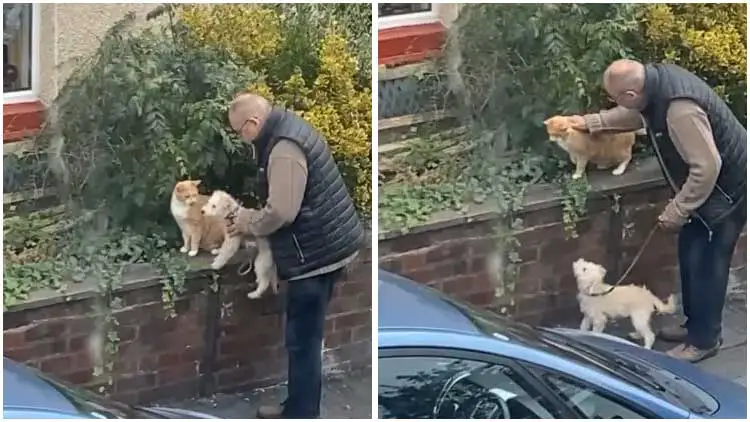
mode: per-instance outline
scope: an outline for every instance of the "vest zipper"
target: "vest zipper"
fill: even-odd
[[[661,153],[657,145],[653,131],[647,127],[647,131],[651,142],[655,152],[660,165],[661,170],[669,184],[675,194],[679,191],[674,181],[669,173],[666,169]],[[711,228],[705,220],[699,213],[696,209],[693,215],[705,226],[708,232],[708,241],[710,244],[712,237],[713,232]],[[688,219],[688,223],[692,220]]]
[[[292,234],[292,238],[296,248],[298,255],[298,259],[299,259],[301,263],[305,263],[305,257],[301,249],[300,245],[296,236],[293,232]]]
[[[715,186],[718,190],[727,200],[730,204],[734,204],[734,200],[717,184]]]

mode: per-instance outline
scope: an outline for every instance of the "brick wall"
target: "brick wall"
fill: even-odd
[[[165,320],[160,286],[154,283],[137,283],[142,286],[120,292],[124,306],[114,314],[119,322],[120,348],[116,358],[113,397],[128,403],[147,403],[163,399],[170,399],[271,385],[285,379],[286,355],[283,345],[283,295],[275,296],[269,292],[261,299],[252,301],[245,296],[251,286],[234,275],[234,268],[229,268],[221,280],[222,286],[219,294],[211,293],[207,286],[209,279],[206,275],[197,275],[190,280],[187,293],[176,302],[177,317]],[[88,298],[4,313],[4,354],[68,381],[96,390],[100,386],[92,375],[93,363],[86,344],[94,328],[94,298]],[[336,287],[326,322],[326,369],[333,371],[344,371],[369,365],[371,352],[371,254],[369,248],[361,253],[359,262]]]
[[[461,217],[458,225],[444,220],[432,228],[424,227],[405,235],[392,237],[386,236],[379,241],[380,267],[399,273],[480,306],[492,308],[532,324],[552,325],[579,319],[576,297],[576,285],[572,273],[571,263],[580,257],[603,264],[609,271],[610,282],[615,282],[631,262],[667,201],[670,192],[662,185],[647,184],[641,187],[635,187],[622,194],[619,213],[614,212],[612,200],[603,195],[595,195],[589,202],[587,217],[578,226],[579,238],[566,239],[562,223],[562,209],[557,201],[522,213],[523,228],[516,233],[519,241],[520,269],[514,292],[501,298],[495,297],[495,285],[488,265],[495,251],[493,232],[496,221],[476,215],[472,218]],[[676,249],[676,235],[657,232],[626,281],[646,285],[661,298],[678,289]],[[740,239],[734,261],[734,266],[744,266],[746,261],[746,239],[744,234]]]

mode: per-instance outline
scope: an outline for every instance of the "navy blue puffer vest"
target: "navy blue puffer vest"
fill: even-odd
[[[277,142],[282,139],[292,141],[301,148],[307,160],[308,179],[300,211],[294,222],[282,228],[269,237],[280,278],[286,280],[336,263],[352,255],[361,247],[365,236],[364,228],[329,147],[323,136],[308,123],[292,112],[275,107],[267,119],[256,141],[259,175],[258,197],[263,204],[268,198],[268,186],[267,173],[270,154]]]
[[[746,155],[747,131],[728,106],[713,90],[709,85],[692,73],[678,66],[670,64],[646,64],[645,93],[649,102],[642,113],[649,126],[649,136],[656,151],[662,170],[673,189],[678,190],[688,178],[689,168],[677,151],[669,135],[666,118],[669,105],[675,99],[689,99],[697,103],[707,114],[717,149],[721,157],[722,165],[718,179],[713,191],[707,200],[697,211],[696,216],[710,229],[735,209],[746,195],[747,165]]]

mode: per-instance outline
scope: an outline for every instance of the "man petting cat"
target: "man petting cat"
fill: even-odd
[[[268,237],[280,279],[287,280],[285,344],[288,355],[288,397],[281,405],[261,406],[258,411],[258,418],[319,418],[322,378],[322,363],[321,358],[325,316],[336,280],[340,278],[346,266],[354,260],[364,240],[364,229],[346,186],[324,137],[309,124],[292,112],[273,106],[262,96],[244,92],[235,97],[229,108],[229,124],[242,139],[253,147],[259,170],[258,192],[263,208],[259,210],[241,208],[228,230],[234,235],[249,233]]]
[[[663,340],[681,343],[667,353],[672,357],[691,362],[697,362],[716,354],[721,344],[722,317],[732,256],[746,221],[746,192],[747,170],[746,153],[747,131],[723,100],[700,78],[679,66],[668,64],[644,64],[631,60],[622,59],[614,62],[605,70],[603,81],[605,90],[619,106],[599,113],[575,117],[574,127],[592,132],[605,131],[632,131],[646,126],[664,175],[675,195],[658,218],[659,227],[668,231],[679,231],[678,250],[683,306],[686,322],[682,325],[663,328],[659,334]]]

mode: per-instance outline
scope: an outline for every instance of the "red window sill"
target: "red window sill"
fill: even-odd
[[[23,140],[24,137],[35,135],[41,128],[44,121],[46,108],[40,100],[33,101],[7,104],[3,104],[3,144],[11,143]]]
[[[378,65],[395,66],[416,63],[439,54],[445,40],[446,27],[440,22],[399,27],[385,29],[378,32]]]

